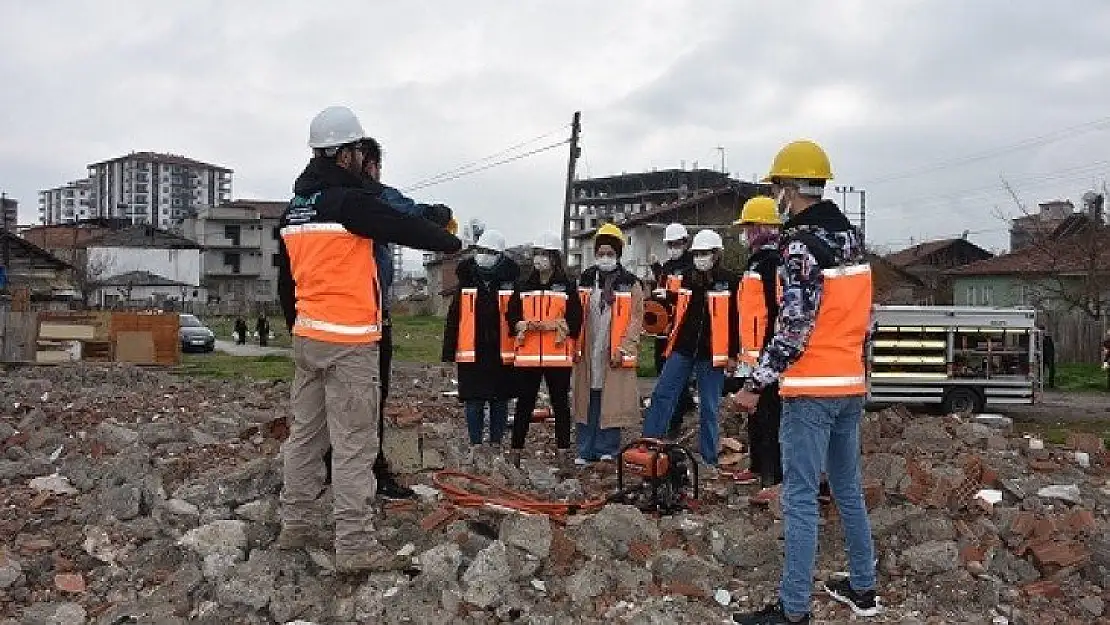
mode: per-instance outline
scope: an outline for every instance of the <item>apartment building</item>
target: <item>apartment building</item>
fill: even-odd
[[[198,161],[178,155],[149,152],[134,152],[127,155],[88,165],[88,176],[92,186],[89,202],[90,217],[122,217],[138,224],[149,224],[168,229],[175,228],[203,207],[217,207],[231,200],[232,170],[221,166]]]
[[[96,216],[91,204],[93,193],[93,184],[90,179],[86,178],[70,182],[57,188],[43,190],[39,191],[39,222],[44,225],[51,225],[75,223],[81,220],[86,220]]]
[[[279,231],[278,224],[286,202],[248,200],[236,200],[214,207],[203,207],[181,221],[181,234],[203,248],[201,259],[201,282],[210,297],[225,302],[251,303],[276,301]]]

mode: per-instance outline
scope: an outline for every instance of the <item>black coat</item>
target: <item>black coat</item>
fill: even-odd
[[[480,278],[475,260],[468,259],[460,263],[456,271],[459,284],[450,304],[444,336],[442,358],[443,362],[454,362],[457,345],[459,326],[459,309],[461,288],[477,288],[475,332],[475,363],[457,363],[460,400],[507,400],[514,396],[513,367],[502,364],[500,350],[501,313],[498,304],[498,290],[512,290],[519,275],[519,265],[503,255],[494,269],[492,277],[488,280]]]
[[[682,289],[691,289],[691,297],[682,324],[678,329],[674,350],[694,359],[708,358],[710,351],[710,327],[707,293],[708,289],[721,290],[727,289],[730,293],[729,333],[729,358],[735,358],[739,352],[739,342],[738,313],[736,309],[736,295],[740,279],[733,273],[723,268],[718,263],[708,275],[695,271],[683,274]]]

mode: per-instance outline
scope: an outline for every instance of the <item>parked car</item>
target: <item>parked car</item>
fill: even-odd
[[[182,352],[213,352],[215,343],[215,334],[195,316],[191,314],[179,314],[179,336]]]

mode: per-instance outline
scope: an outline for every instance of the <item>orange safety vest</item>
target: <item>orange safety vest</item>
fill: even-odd
[[[729,359],[729,322],[731,293],[727,290],[709,290],[706,295],[709,310],[710,324],[710,349],[713,367],[726,367]],[[686,314],[692,294],[690,289],[682,288],[678,292],[674,322],[666,347],[665,356],[670,356]]]
[[[631,291],[615,291],[611,314],[610,343],[610,360],[620,357],[621,368],[636,368],[638,364],[638,354],[622,354],[620,348],[627,333],[631,318],[633,306]],[[579,358],[585,356],[585,347],[589,344],[586,331],[588,315],[584,311],[589,311],[590,299],[593,289],[589,287],[579,287],[579,295],[584,313],[584,317],[579,336],[577,354]]]
[[[478,289],[474,287],[460,289],[458,334],[455,358],[455,363],[476,363],[476,309],[478,294]],[[500,354],[503,364],[511,364],[515,356],[515,338],[509,330],[505,315],[509,298],[512,294],[512,290],[499,290],[498,295],[499,315],[501,331],[500,336]]]
[[[297,317],[293,330],[293,335],[330,343],[347,344],[373,344],[381,340],[382,316],[381,293],[372,239],[351,234],[340,223],[310,222],[282,227],[280,232],[288,253],[295,287]]]
[[[823,270],[823,289],[814,327],[801,357],[786,369],[780,380],[780,394],[784,397],[836,397],[865,395],[867,391],[864,357],[864,345],[869,328],[872,303],[872,278],[870,266],[866,264],[845,265]]]
[[[767,339],[766,331],[769,314],[761,274],[755,271],[749,271],[744,274],[737,296],[737,306],[739,313],[739,334],[741,350],[740,361],[754,367],[757,363],[761,352]],[[781,281],[776,278],[776,295],[781,302],[782,292]]]
[[[519,367],[569,367],[573,365],[573,356],[575,352],[574,337],[569,336],[560,343],[556,332],[552,330],[527,330],[524,339],[516,348],[515,365]],[[520,294],[523,310],[523,321],[550,322],[565,318],[569,296],[566,292],[543,290],[524,292]]]

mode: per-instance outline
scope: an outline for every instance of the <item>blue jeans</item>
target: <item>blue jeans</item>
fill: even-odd
[[[863,493],[861,472],[860,423],[863,412],[864,397],[837,398],[784,398],[779,439],[784,473],[781,495],[785,527],[785,560],[779,598],[787,614],[809,613],[818,534],[818,494],[822,471],[826,472],[829,484],[840,514],[848,556],[851,586],[860,593],[873,589],[876,584],[872,536]]]
[[[577,422],[576,427],[577,457],[593,461],[598,459],[603,455],[615,456],[620,452],[621,428],[600,428],[602,389],[591,389],[586,423]]]
[[[471,399],[465,401],[465,410],[469,436],[470,444],[482,444],[486,404],[489,404],[489,419],[490,443],[500,444],[506,427],[508,414],[508,401],[480,400]]]
[[[724,368],[714,367],[709,359],[694,359],[675,351],[666,361],[652,394],[650,405],[645,416],[644,435],[650,437],[661,437],[666,435],[672,415],[679,400],[680,394],[691,374],[695,375],[698,387],[700,424],[699,433],[699,450],[704,462],[715,467],[718,459],[719,435],[718,416],[724,381]]]

